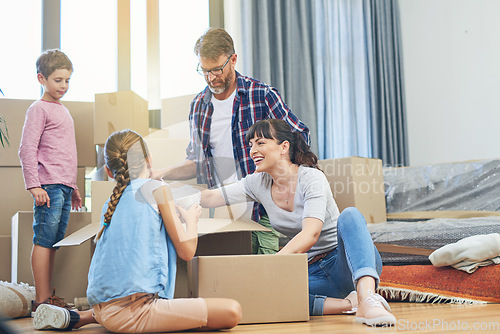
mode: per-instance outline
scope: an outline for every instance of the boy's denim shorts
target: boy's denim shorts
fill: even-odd
[[[34,200],[34,213],[33,232],[34,230],[33,244],[48,248],[52,248],[54,244],[63,239],[65,234],[71,209],[71,201],[73,188],[60,184],[52,184],[48,185],[43,185],[40,187],[46,191],[50,199],[50,208],[46,204],[42,206],[37,206]]]

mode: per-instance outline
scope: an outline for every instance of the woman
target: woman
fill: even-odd
[[[351,313],[356,312],[356,322],[372,325],[393,325],[396,321],[386,301],[379,294],[374,294],[382,268],[381,258],[373,243],[364,218],[356,208],[347,208],[340,214],[331,192],[327,179],[321,171],[316,168],[317,159],[297,132],[292,132],[285,120],[267,119],[254,124],[247,133],[246,139],[251,148],[250,155],[256,166],[256,172],[235,183],[219,189],[202,191],[201,205],[205,207],[215,207],[247,201],[256,201],[263,204],[275,229],[291,239],[277,254],[307,253],[309,265],[309,303],[311,315]]]

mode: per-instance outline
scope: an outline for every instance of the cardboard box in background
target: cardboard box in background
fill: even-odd
[[[26,112],[29,107],[35,100],[29,100],[7,99],[2,98],[0,101],[0,108],[2,117],[5,119],[9,135],[10,146],[0,147],[0,166],[17,167],[21,166],[18,154]]]
[[[336,202],[341,212],[347,207],[356,207],[364,216],[368,223],[377,223],[387,221],[386,213],[385,194],[382,164],[382,160],[378,159],[355,157],[347,157],[349,158],[332,159],[322,160],[318,161],[318,166],[325,174],[330,184],[331,189]]]
[[[11,235],[0,235],[0,281],[10,281],[11,277]]]
[[[143,136],[149,135],[149,114],[147,101],[132,91],[121,91],[119,92],[95,94],[94,119],[94,144],[99,145],[105,143],[110,134],[116,131],[120,131],[126,129],[131,129]]]
[[[94,111],[94,102],[85,102],[63,101],[62,102],[69,110],[73,118],[75,126],[75,132],[77,148],[78,166],[81,167],[96,167],[96,151],[93,138],[94,138],[94,121],[93,117]]]
[[[33,199],[29,191],[25,190],[24,180],[21,167],[0,167],[0,179],[2,183],[2,188],[5,194],[0,201],[0,235],[11,235],[11,217],[18,211],[26,211],[33,210]],[[85,189],[85,168],[78,168],[77,181],[77,186],[79,187],[83,202],[84,201]]]
[[[190,138],[190,132],[189,121],[183,121],[166,127],[162,130],[165,130],[169,132],[169,138],[181,138],[186,139]]]
[[[162,129],[166,128],[171,125],[179,123],[184,121],[188,121],[189,117],[190,104],[193,100],[197,94],[196,93],[187,95],[175,97],[164,99],[162,99],[161,112],[161,127]]]
[[[92,249],[91,240],[87,240],[78,247],[62,247],[56,252],[53,282],[57,295],[64,298],[68,302],[73,302],[75,297],[82,297],[86,296],[87,281],[88,270],[90,265]],[[31,255],[33,233],[32,229],[33,211],[27,211],[25,212],[17,212],[12,218],[12,254],[11,281],[15,283],[23,282],[32,285],[34,284],[31,271],[30,259]],[[66,235],[68,235],[90,224],[91,212],[71,212]]]
[[[111,181],[91,181],[91,222],[93,223],[100,224],[100,218],[102,210],[104,204],[110,197],[117,182]]]
[[[26,112],[29,107],[35,100],[0,99],[0,109],[3,117],[6,121],[9,134],[9,139],[10,145],[0,149],[0,166],[6,166],[10,167],[17,166],[21,166],[18,154]],[[93,144],[93,108],[94,104],[91,102],[81,102],[61,101],[69,110],[74,120],[77,149],[78,166],[85,167],[94,167],[96,163],[96,157],[95,148]]]
[[[186,149],[189,143],[189,139],[175,138],[147,137],[144,138],[146,143],[151,154],[152,158],[153,169],[157,169],[164,168],[176,165],[181,163],[185,160],[186,156]]]
[[[243,316],[241,323],[258,323],[304,321],[309,320],[308,277],[307,254],[293,254],[291,255],[252,255],[230,256],[198,256],[188,263],[189,297],[218,298],[231,298],[236,300],[241,304]]]
[[[17,211],[22,210],[26,211],[33,210],[33,199],[29,192],[25,188],[23,176],[21,167],[0,167],[0,179],[2,183],[2,188],[4,193],[0,202],[0,235],[11,235],[11,218]]]

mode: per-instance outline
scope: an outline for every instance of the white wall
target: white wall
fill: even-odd
[[[412,166],[434,163],[475,159],[500,158],[500,1],[494,0],[399,0],[401,20],[409,143],[410,162]]]

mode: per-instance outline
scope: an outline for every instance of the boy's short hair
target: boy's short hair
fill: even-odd
[[[37,60],[36,65],[37,70],[37,74],[40,73],[47,79],[55,70],[60,69],[66,69],[72,72],[73,68],[72,64],[68,57],[61,51],[57,49],[49,49],[42,53]]]
[[[212,59],[216,59],[222,55],[226,55],[228,57],[235,53],[233,40],[229,34],[223,29],[219,28],[209,28],[197,41],[194,48],[194,53],[199,57],[207,58]]]

